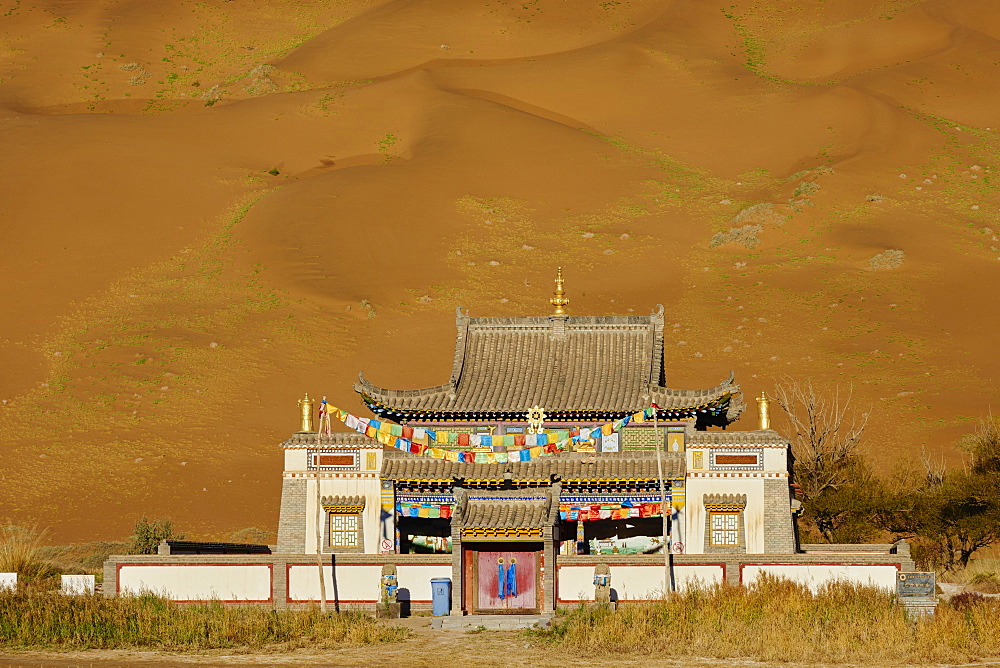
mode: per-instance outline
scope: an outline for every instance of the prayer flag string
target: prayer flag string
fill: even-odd
[[[554,429],[542,434],[512,434],[498,435],[447,431],[400,425],[379,420],[359,417],[332,406],[327,406],[327,415],[334,415],[348,427],[385,445],[402,451],[447,461],[486,464],[527,461],[569,450],[572,444],[593,445],[597,440],[617,432],[632,421],[652,419],[655,408],[651,407],[599,427],[574,427]],[[465,447],[483,450],[461,450]]]

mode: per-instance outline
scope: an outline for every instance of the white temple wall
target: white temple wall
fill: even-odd
[[[266,602],[271,601],[272,583],[272,568],[271,564],[239,565],[217,564],[209,565],[122,565],[119,570],[117,584],[119,593],[136,595],[146,592],[157,594],[176,601],[213,600],[227,601]],[[261,555],[262,560],[270,560],[270,555]]]
[[[764,484],[762,478],[737,477],[688,477],[686,481],[685,530],[686,541],[685,554],[705,554],[707,513],[703,499],[704,495],[733,494],[747,494],[747,504],[743,514],[746,546],[746,553],[759,554],[764,552]]]
[[[362,515],[363,553],[377,554],[379,550],[378,539],[380,504],[380,485],[378,476],[368,475],[358,477],[320,478],[320,496],[364,496],[366,500]],[[305,552],[311,554],[316,552],[317,527],[318,515],[316,492],[316,478],[306,480],[306,521]],[[329,548],[323,551],[329,552]]]
[[[611,586],[617,601],[635,600],[643,600],[662,597],[664,589],[664,565],[660,563],[647,565],[618,565],[610,564]],[[594,601],[595,588],[593,583],[594,569],[592,565],[559,566],[557,590],[559,602]],[[709,586],[722,583],[724,579],[724,566],[720,564],[696,565],[677,565],[672,568],[676,589],[682,591],[693,585]]]
[[[789,579],[806,585],[811,591],[816,592],[825,582],[842,581],[870,585],[886,590],[894,590],[896,586],[896,574],[900,568],[895,565],[851,564],[768,564],[743,566],[741,577],[744,584],[751,584],[763,574],[767,573],[776,577]]]

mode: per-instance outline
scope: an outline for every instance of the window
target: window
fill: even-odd
[[[329,513],[329,545],[332,547],[357,547],[359,538],[359,515],[355,513],[346,514],[342,513]]]
[[[710,514],[710,544],[714,546],[739,546],[739,513],[726,513],[716,512]]]

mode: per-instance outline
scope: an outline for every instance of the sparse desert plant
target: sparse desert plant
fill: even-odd
[[[213,86],[201,96],[205,101],[205,106],[212,106],[216,103],[221,100],[224,89],[218,84]]]
[[[169,539],[183,539],[184,535],[175,532],[171,520],[163,518],[150,521],[147,517],[142,517],[136,522],[128,549],[129,554],[156,554],[161,541]]]
[[[875,271],[895,269],[902,265],[905,255],[904,251],[897,249],[889,249],[870,258],[869,263],[870,269]]]
[[[886,199],[882,194],[873,193],[866,196],[866,201],[868,202],[877,203],[882,202]]]
[[[742,209],[732,220],[733,223],[746,223],[751,222],[761,224],[783,225],[787,217],[775,211],[773,203],[769,202],[763,202]]]
[[[38,585],[44,587],[50,584],[59,574],[59,570],[42,557],[41,550],[47,533],[35,527],[28,528],[8,524],[0,528],[0,572],[8,572],[17,573],[19,585]]]
[[[718,232],[712,238],[709,244],[710,249],[729,243],[735,243],[740,244],[748,248],[753,248],[760,244],[760,238],[759,236],[763,229],[762,225],[746,225],[739,227],[730,228],[728,232]]]
[[[367,318],[372,319],[376,317],[376,312],[373,305],[366,299],[362,299],[360,303],[361,307],[367,311]]]
[[[793,197],[807,197],[814,194],[819,191],[821,187],[818,183],[811,181],[803,181],[797,186],[793,192]]]
[[[245,78],[249,79],[249,83],[242,89],[251,95],[262,95],[272,93],[278,91],[278,87],[271,77],[277,70],[272,66],[268,64],[263,64],[254,68],[248,72]]]

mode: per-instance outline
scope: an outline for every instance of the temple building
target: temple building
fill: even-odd
[[[539,317],[473,317],[458,308],[455,352],[450,375],[444,384],[422,389],[384,389],[360,374],[355,389],[384,432],[408,444],[428,443],[437,448],[438,458],[387,447],[387,440],[373,437],[372,421],[364,420],[357,434],[312,427],[312,401],[304,399],[302,428],[282,444],[285,455],[277,554],[346,554],[451,554],[452,606],[466,612],[545,612],[555,608],[559,560],[581,555],[681,555],[746,554],[791,555],[797,551],[789,442],[767,427],[766,399],[762,405],[762,430],[727,431],[746,406],[732,373],[712,389],[676,390],[667,385],[664,363],[664,319],[662,305],[647,316],[568,316],[560,272],[551,315]],[[589,433],[593,438],[574,437],[563,449],[516,461],[509,449],[547,441],[547,435]]]
[[[713,389],[670,389],[664,367],[664,322],[662,306],[647,316],[603,317],[569,316],[560,272],[550,315],[539,317],[474,317],[458,309],[455,354],[447,383],[424,389],[384,389],[360,375],[355,388],[373,418],[302,398],[300,430],[282,443],[284,458],[277,544],[269,545],[162,543],[158,555],[114,555],[105,564],[105,597],[153,592],[177,601],[214,600],[229,604],[295,607],[346,605],[392,615],[432,609],[447,628],[477,628],[520,620],[529,626],[561,606],[649,599],[692,585],[747,584],[761,577],[787,577],[814,589],[836,579],[890,589],[914,566],[906,543],[861,545],[800,545],[796,534],[790,442],[769,428],[768,399],[758,396],[759,430],[728,430],[746,406],[732,373]],[[333,430],[341,423],[354,432]]]

